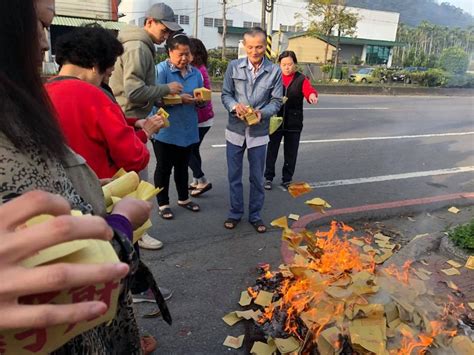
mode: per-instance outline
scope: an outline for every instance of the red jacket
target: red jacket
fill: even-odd
[[[133,170],[137,172],[146,168],[150,155],[146,147],[136,135],[133,128],[129,126],[119,105],[115,103],[104,93],[98,88],[84,81],[77,79],[66,79],[49,82],[45,86],[53,105],[57,113],[57,117],[68,144],[74,151],[84,157],[88,164],[100,178],[111,178],[118,169],[123,168],[127,171]]]

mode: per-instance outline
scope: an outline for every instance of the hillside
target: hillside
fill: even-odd
[[[465,28],[474,25],[474,17],[458,8],[447,3],[438,4],[433,0],[350,0],[346,0],[346,4],[349,6],[365,8],[375,10],[381,10],[399,12],[402,23],[412,26],[417,26],[421,21],[425,20],[438,25],[453,27],[461,27]]]

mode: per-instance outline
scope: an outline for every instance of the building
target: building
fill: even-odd
[[[208,49],[222,47],[222,1],[216,0],[161,0],[173,8],[177,22],[181,25],[187,34],[193,35],[197,32],[197,37],[201,39]],[[248,28],[261,25],[261,0],[231,0],[227,6],[227,27],[226,46],[237,48],[243,33]],[[280,30],[290,32],[297,31],[295,16],[299,13],[304,14],[306,10],[307,0],[278,0],[275,4],[273,26],[274,31]],[[122,0],[118,11],[126,15],[119,20],[127,23],[142,26],[145,18],[145,11],[158,0]],[[196,13],[196,2],[198,6]]]
[[[340,63],[356,64],[360,62],[370,65],[384,65],[391,66],[393,51],[393,47],[401,44],[396,42],[396,37],[400,13],[381,11],[377,11],[358,8],[348,8],[350,12],[354,13],[358,18],[357,26],[354,34],[350,37],[341,37],[339,44],[340,51],[339,58]],[[303,49],[312,48],[311,51],[320,53],[326,42],[335,48],[337,44],[337,39],[334,35],[329,37],[319,36],[318,38],[310,37],[304,32],[300,32],[289,37],[289,49],[295,50],[298,56],[303,55]],[[313,59],[310,63],[324,63],[324,55],[317,57],[313,56],[307,59]],[[328,55],[328,59],[333,59],[335,53]]]

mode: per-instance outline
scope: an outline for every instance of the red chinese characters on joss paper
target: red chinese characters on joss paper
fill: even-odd
[[[28,345],[23,346],[23,349],[27,350],[33,353],[38,353],[42,351],[47,341],[47,333],[46,329],[42,328],[43,329],[29,329],[20,333],[15,334],[15,339],[22,341],[31,338],[33,342],[28,342]]]
[[[79,287],[71,289],[68,293],[71,294],[72,302],[76,303],[97,300],[101,301],[105,303],[109,306],[111,302],[111,297],[114,290],[118,288],[119,284],[120,283],[111,281],[105,284],[103,288],[97,289],[96,285],[87,286]],[[72,324],[66,329],[65,334],[69,332],[74,328],[76,324]],[[87,320],[90,321],[96,319],[95,318]]]

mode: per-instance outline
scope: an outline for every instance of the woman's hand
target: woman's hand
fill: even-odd
[[[178,82],[172,82],[167,84],[170,90],[170,94],[174,95],[175,94],[179,94],[181,93],[183,89],[183,85]]]
[[[107,311],[107,305],[100,301],[83,302],[63,305],[46,304],[42,305],[31,305],[19,304],[18,299],[25,296],[108,282],[122,278],[129,272],[128,265],[122,263],[110,264],[56,264],[26,268],[20,265],[21,261],[43,249],[64,242],[81,239],[93,239],[111,240],[113,232],[101,217],[87,216],[75,217],[71,216],[68,202],[60,196],[34,190],[0,206],[0,288],[0,329],[25,328],[42,328],[62,324],[73,324],[100,316]],[[54,217],[43,223],[26,228],[16,228],[23,226],[26,221],[41,214],[48,214]]]
[[[128,219],[132,225],[132,228],[135,230],[141,226],[149,219],[152,207],[152,204],[149,202],[128,197],[126,197],[115,204],[111,214],[116,214],[121,215]]]
[[[309,96],[308,101],[309,103],[315,105],[318,103],[318,98],[315,93],[313,93]]]
[[[149,138],[154,134],[158,132],[164,125],[164,121],[162,116],[160,115],[155,114],[155,115],[145,120],[145,122],[142,129],[144,130],[148,137]]]
[[[194,97],[192,95],[188,94],[181,94],[182,103],[185,104],[192,104],[194,105],[196,101]]]
[[[241,103],[239,103],[235,105],[233,109],[235,112],[238,118],[239,118],[242,120],[244,120],[246,115],[248,111],[248,107],[245,105]]]
[[[147,120],[145,119],[139,119],[135,122],[134,127],[138,129],[143,129],[144,125],[145,124]]]

